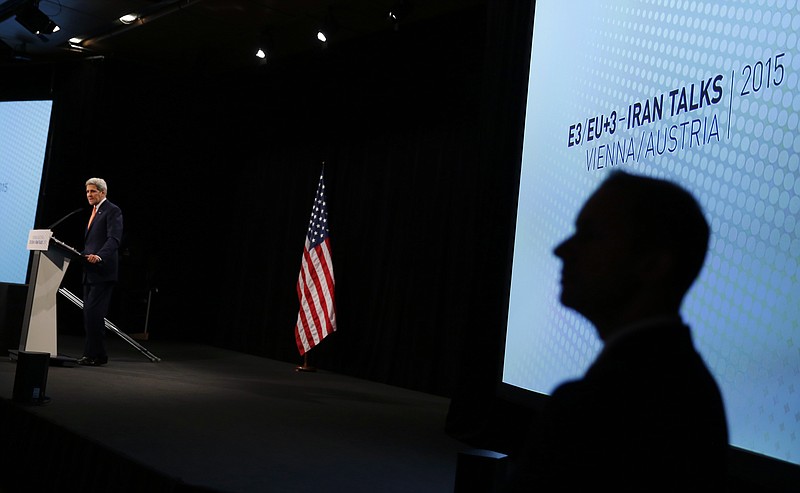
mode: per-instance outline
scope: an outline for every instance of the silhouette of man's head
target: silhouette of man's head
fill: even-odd
[[[578,215],[574,234],[555,248],[554,253],[562,260],[561,301],[563,305],[575,309],[593,323],[603,338],[606,331],[642,318],[677,314],[684,297],[700,272],[708,249],[709,227],[695,198],[684,189],[668,181],[614,171],[590,197]]]

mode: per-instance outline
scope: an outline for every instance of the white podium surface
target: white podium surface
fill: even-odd
[[[57,297],[58,291],[70,262],[70,258],[67,251],[49,241],[50,236],[46,234],[47,239],[45,243],[29,240],[28,249],[33,251],[33,257],[19,349],[24,351],[43,352],[49,353],[53,357],[58,356],[57,345]],[[31,231],[31,238],[42,238],[42,230]]]

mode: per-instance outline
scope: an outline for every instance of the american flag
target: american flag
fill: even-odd
[[[296,341],[300,354],[303,355],[336,329],[334,298],[334,275],[331,254],[323,168],[321,172],[305,243],[303,256],[297,284],[297,290],[300,306],[295,331]]]

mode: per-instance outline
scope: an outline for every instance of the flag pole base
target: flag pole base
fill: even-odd
[[[313,367],[308,365],[308,355],[307,351],[304,355],[304,357],[303,364],[295,368],[295,371],[302,372],[315,372],[316,368]]]

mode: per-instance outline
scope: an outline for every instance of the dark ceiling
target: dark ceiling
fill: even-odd
[[[0,38],[4,64],[19,64],[41,62],[59,62],[91,57],[115,58],[175,69],[200,66],[220,71],[264,63],[253,56],[261,39],[269,39],[272,49],[267,62],[318,48],[316,32],[327,19],[333,19],[337,28],[330,44],[383,31],[400,29],[409,24],[449,13],[480,2],[473,0],[421,0],[417,2],[393,0],[58,0],[5,0],[0,3]],[[60,27],[59,31],[45,36],[32,34],[15,19],[21,7],[32,3]],[[396,27],[389,17],[389,11],[403,4],[407,14]],[[120,16],[130,13],[140,15],[139,20],[127,25],[119,21]],[[70,46],[70,38],[82,39],[80,46]]]

